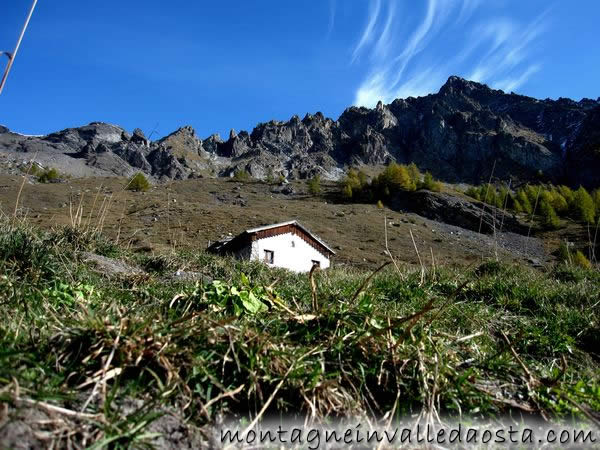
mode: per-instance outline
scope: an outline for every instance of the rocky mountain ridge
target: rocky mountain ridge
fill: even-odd
[[[282,175],[289,178],[306,178],[318,173],[326,179],[339,179],[349,166],[388,164],[391,160],[403,163],[414,162],[421,168],[446,181],[475,183],[485,181],[492,174],[501,179],[529,180],[542,178],[572,184],[600,185],[600,100],[584,99],[578,102],[568,99],[542,100],[492,89],[485,85],[453,76],[434,94],[416,98],[397,99],[386,105],[379,102],[375,108],[349,107],[336,121],[319,113],[294,116],[288,121],[271,121],[259,124],[250,132],[232,130],[226,141],[217,134],[201,140],[192,127],[186,126],[159,140],[151,141],[138,128],[131,134],[118,126],[97,122],[81,127],[67,129],[44,136],[24,136],[0,126],[0,154],[7,160],[15,161],[32,159],[76,176],[103,174],[126,175],[140,171],[157,178],[178,179],[207,175],[230,176],[237,170],[245,170],[256,178]]]

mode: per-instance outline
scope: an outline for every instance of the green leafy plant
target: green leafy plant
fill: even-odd
[[[95,287],[91,285],[80,283],[73,285],[56,280],[53,282],[51,286],[43,290],[42,294],[49,301],[56,305],[74,306],[78,303],[90,301],[91,299],[95,298],[96,294]]]
[[[247,276],[241,273],[241,281],[240,285],[231,285],[219,280],[215,280],[206,287],[202,298],[207,302],[221,307],[233,312],[237,317],[243,313],[256,314],[268,310],[268,306],[272,303],[271,299],[278,297],[273,292],[262,286],[258,285],[252,286]]]

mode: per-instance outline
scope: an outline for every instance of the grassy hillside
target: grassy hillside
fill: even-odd
[[[427,219],[416,214],[396,211],[386,207],[379,209],[375,203],[350,203],[340,198],[338,184],[321,182],[322,193],[310,196],[306,182],[291,182],[292,194],[280,193],[282,187],[255,181],[239,182],[210,178],[189,180],[153,185],[148,192],[133,192],[125,189],[127,178],[76,178],[58,183],[43,184],[33,181],[26,183],[20,195],[18,214],[33,223],[47,229],[57,225],[72,225],[80,206],[82,212],[80,225],[98,228],[107,236],[134,250],[151,253],[178,250],[200,251],[228,233],[236,234],[245,229],[267,224],[297,219],[322,238],[336,251],[334,264],[374,269],[387,260],[384,223],[387,217],[388,249],[404,265],[417,266],[419,262],[411,237],[411,232],[422,259],[430,266],[432,255],[438,265],[467,266],[480,263],[491,257],[507,262],[537,260],[543,263],[552,259],[551,253],[565,240],[572,241],[587,254],[589,237],[588,229],[567,221],[564,229],[553,231],[538,241],[537,225],[531,230],[532,240],[511,235],[496,239],[490,235],[480,234]],[[21,178],[0,176],[0,210],[12,216],[21,186]],[[464,195],[446,186],[449,193],[464,199]]]
[[[222,418],[285,414],[316,419],[363,415],[374,418],[428,414],[489,418],[505,414],[521,414],[563,420],[574,418],[597,420],[600,413],[600,273],[562,265],[542,273],[519,265],[486,261],[459,270],[444,266],[427,267],[425,271],[387,266],[377,272],[344,266],[310,276],[269,269],[261,264],[224,259],[183,248],[151,254],[135,252],[111,243],[103,235],[64,226],[44,231],[20,221],[4,218],[0,227],[0,441],[45,446],[51,442],[121,446],[146,443],[178,445],[206,440],[203,430]],[[102,255],[128,264],[120,274],[99,273],[86,252]],[[204,281],[188,281],[173,275],[179,270]]]

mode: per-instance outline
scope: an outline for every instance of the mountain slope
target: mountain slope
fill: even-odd
[[[420,167],[447,181],[481,182],[487,179],[493,170],[495,176],[504,179],[530,180],[542,177],[553,181],[574,184],[598,185],[600,164],[600,100],[541,100],[491,89],[485,85],[451,76],[438,93],[418,98],[397,99],[388,105],[378,104],[376,108],[350,107],[335,121],[320,114],[308,114],[302,119],[295,115],[288,121],[273,121],[259,124],[249,133],[232,131],[225,142],[216,134],[202,141],[191,127],[183,127],[166,137],[153,142],[149,141],[139,129],[130,134],[117,126],[96,122],[83,127],[68,129],[42,137],[22,136],[0,127],[0,152],[10,159],[30,159],[34,154],[38,160],[52,162],[64,171],[80,175],[89,168],[91,174],[111,174],[126,175],[138,170],[159,178],[180,179],[205,174],[228,176],[237,170],[245,170],[258,179],[280,174],[290,178],[304,178],[319,173],[327,179],[338,179],[348,166],[385,164],[391,161],[414,162]]]

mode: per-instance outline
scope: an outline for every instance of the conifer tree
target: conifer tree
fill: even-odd
[[[540,210],[540,215],[542,219],[542,224],[545,228],[550,229],[555,229],[559,228],[560,222],[556,213],[554,209],[549,202],[544,199],[542,199],[540,203],[539,212]]]
[[[573,264],[580,267],[586,268],[590,268],[591,264],[587,257],[579,250],[577,250],[577,251],[573,257]]]
[[[523,212],[523,208],[521,204],[518,199],[513,197],[512,200],[512,209],[517,213],[521,213]]]
[[[411,163],[411,164],[407,166],[407,169],[410,177],[412,181],[416,185],[420,184],[421,178],[421,174],[418,168],[415,163]]]
[[[521,206],[524,213],[531,214],[533,209],[528,197],[526,193],[523,189],[519,189],[517,193],[517,199]]]
[[[580,188],[575,191],[574,196],[573,203],[572,207],[575,218],[585,223],[593,223],[595,216],[595,206],[594,201],[590,195],[584,187],[580,185]]]

